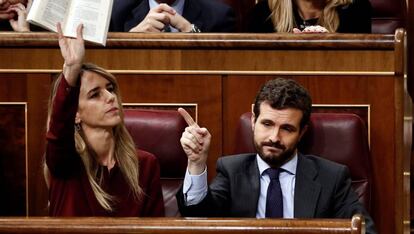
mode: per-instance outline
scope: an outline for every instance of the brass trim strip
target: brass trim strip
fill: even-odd
[[[369,104],[312,104],[312,107],[360,107],[358,108],[364,107],[368,107],[371,105]]]
[[[25,183],[26,189],[26,198],[25,196],[26,204],[26,217],[30,216],[29,215],[29,192],[28,173],[29,175],[28,168],[28,113],[27,102],[0,102],[0,105],[24,105],[25,113],[25,167],[26,179]]]
[[[371,121],[371,109],[370,104],[312,104],[312,107],[338,107],[338,108],[342,107],[367,108],[367,117],[368,127],[367,125],[368,131],[368,143],[370,149],[371,143],[370,145],[371,133],[370,129]]]
[[[27,102],[0,102],[0,105],[27,105]]]
[[[376,76],[380,75],[387,76],[392,76],[396,75],[395,72],[385,71],[381,72],[371,71],[244,71],[222,70],[213,70],[209,71],[203,70],[110,70],[108,71],[114,74],[168,74],[189,75],[193,74],[202,75],[327,75],[343,75],[341,76],[350,75],[363,75]]]
[[[188,75],[194,74],[199,75],[264,75],[325,75],[323,76],[332,75],[336,75],[340,76],[353,75],[380,76],[394,76],[397,74],[393,71],[245,71],[223,70],[210,70],[212,71],[204,70],[127,70],[129,69],[121,70],[108,70],[107,71],[114,74],[165,74]],[[59,69],[0,69],[0,73],[59,73],[62,71]]]
[[[174,106],[179,107],[195,107],[195,122],[198,123],[198,104],[196,103],[124,103],[121,105],[126,106],[132,106],[136,107],[143,106],[163,106],[170,107]]]

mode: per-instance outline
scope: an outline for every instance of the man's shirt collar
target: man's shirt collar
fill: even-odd
[[[284,169],[284,171],[294,175],[296,174],[296,169],[297,167],[298,155],[296,150],[295,154],[292,159],[291,159],[280,167],[283,169]],[[259,170],[260,175],[267,169],[271,167],[257,154],[256,153],[257,162]]]

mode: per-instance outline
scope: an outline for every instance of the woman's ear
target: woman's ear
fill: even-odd
[[[81,121],[80,117],[79,112],[76,112],[75,120],[75,124],[80,124],[81,122]]]

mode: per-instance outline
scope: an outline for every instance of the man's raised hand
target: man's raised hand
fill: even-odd
[[[205,170],[206,166],[206,162],[210,145],[211,140],[211,136],[206,128],[200,128],[190,115],[183,108],[179,108],[178,111],[182,116],[188,125],[185,129],[180,140],[182,146],[184,150],[188,157],[188,169],[191,175],[196,175],[201,174]]]

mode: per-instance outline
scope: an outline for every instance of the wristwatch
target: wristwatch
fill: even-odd
[[[191,23],[191,28],[190,33],[201,33],[201,31],[196,25],[192,24]]]

